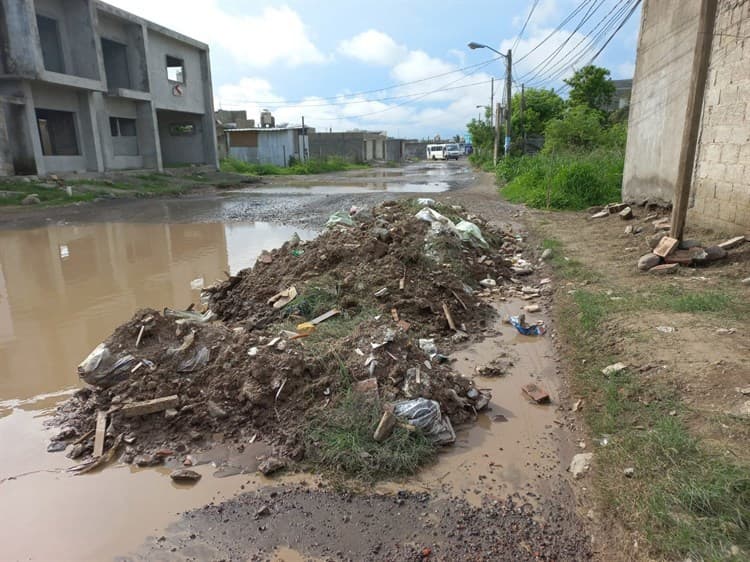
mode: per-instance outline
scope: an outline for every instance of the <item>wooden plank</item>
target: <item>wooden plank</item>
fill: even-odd
[[[744,243],[746,238],[743,236],[738,236],[733,238],[732,238],[721,243],[717,245],[722,249],[727,250],[732,249]]]
[[[310,321],[311,324],[316,325],[337,315],[340,314],[340,310],[336,309],[333,309],[315,318]]]
[[[456,292],[452,290],[453,291],[451,291],[455,299],[457,300],[464,310],[468,310],[468,309],[465,303],[460,298]]]
[[[447,321],[450,328],[451,329],[455,331],[457,328],[448,305],[444,302],[442,304],[443,311]]]
[[[129,403],[122,407],[120,412],[127,417],[145,415],[163,411],[167,409],[174,408],[178,405],[179,401],[178,394],[145,401]]]
[[[99,457],[103,455],[106,432],[107,416],[107,411],[98,411],[97,414],[93,455],[95,457]]]

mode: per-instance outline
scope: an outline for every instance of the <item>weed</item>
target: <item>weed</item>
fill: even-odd
[[[569,350],[571,365],[587,364],[585,370],[575,369],[572,381],[575,393],[586,400],[585,419],[594,436],[609,434],[609,445],[597,449],[595,479],[597,492],[604,511],[642,531],[647,538],[653,555],[665,559],[744,560],[750,551],[750,471],[743,461],[713,450],[708,443],[691,434],[686,422],[695,416],[676,397],[676,389],[628,370],[612,376],[604,376],[600,369],[614,360],[606,327],[620,313],[659,308],[675,312],[698,314],[725,313],[731,306],[740,306],[732,295],[716,291],[691,292],[675,287],[668,287],[650,295],[626,294],[622,300],[614,301],[600,291],[578,290],[571,294],[558,290],[560,310],[559,330]],[[563,245],[547,239],[542,245],[560,254]],[[621,478],[623,467],[635,468],[633,479]],[[552,261],[558,273],[566,274],[565,265],[558,261]]]
[[[309,460],[317,467],[333,473],[366,481],[373,481],[381,478],[414,474],[422,465],[431,461],[436,456],[436,448],[420,431],[407,429],[397,425],[392,435],[380,444],[373,439],[373,433],[382,415],[382,407],[379,401],[353,391],[347,391],[338,401],[332,409],[321,412],[311,421],[306,434],[306,442]]]

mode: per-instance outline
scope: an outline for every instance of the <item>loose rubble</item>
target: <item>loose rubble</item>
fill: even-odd
[[[466,342],[480,338],[493,310],[486,300],[496,293],[532,300],[552,289],[547,285],[526,288],[515,277],[533,272],[535,266],[521,255],[518,234],[493,230],[478,216],[464,215],[460,207],[416,206],[414,201],[402,201],[334,215],[319,238],[305,243],[297,237],[262,256],[254,266],[203,288],[203,310],[140,310],[92,352],[79,366],[79,375],[87,385],[59,407],[53,423],[69,430],[52,443],[76,442],[70,454],[88,466],[113,457],[115,444],[126,443],[120,459],[144,467],[162,463],[191,466],[191,454],[223,441],[241,447],[258,439],[271,447],[275,455],[262,462],[259,471],[269,475],[305,457],[304,424],[352,388],[358,388],[393,412],[398,421],[420,428],[437,443],[446,444],[455,440],[454,426],[472,422],[491,396],[451,369],[451,354]],[[543,323],[527,326],[521,316],[516,327],[537,335],[545,333]],[[391,418],[372,430],[380,441],[387,440]],[[98,411],[100,422],[101,448],[94,451]],[[342,370],[349,374],[350,383],[341,377]]]

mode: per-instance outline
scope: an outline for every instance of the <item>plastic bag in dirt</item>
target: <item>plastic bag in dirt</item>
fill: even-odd
[[[417,204],[424,207],[431,207],[435,205],[436,204],[434,199],[428,198],[418,198],[417,200]]]
[[[434,210],[428,207],[423,207],[415,216],[417,219],[431,223],[433,230],[441,230],[445,227],[452,232],[455,232],[455,225],[451,220]]]
[[[526,326],[522,323],[521,319],[517,316],[511,316],[509,319],[509,323],[517,329],[517,331],[523,335],[527,335],[540,336],[544,334],[546,330],[543,325],[536,325]]]
[[[394,404],[394,414],[398,417],[403,419],[412,425],[422,430],[425,435],[435,444],[449,444],[455,442],[456,438],[455,432],[448,417],[441,414],[439,402],[419,397],[413,400],[400,401]]]
[[[328,228],[339,225],[343,226],[352,227],[354,226],[354,222],[348,212],[344,211],[337,211],[330,216],[325,226]]]
[[[459,236],[463,242],[467,242],[474,246],[478,246],[484,249],[489,248],[489,245],[484,238],[479,227],[469,221],[461,220],[455,227],[459,234]]]
[[[110,351],[106,345],[103,343],[97,346],[78,366],[78,375],[87,383],[98,387],[105,388],[112,386],[128,378],[132,364],[136,359],[132,355],[128,354],[121,357],[113,357]]]
[[[180,362],[177,367],[177,372],[182,373],[189,373],[204,367],[208,362],[210,357],[210,353],[207,347],[203,346],[198,349],[195,352],[192,356]]]

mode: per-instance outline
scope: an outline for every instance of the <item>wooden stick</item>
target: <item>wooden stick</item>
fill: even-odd
[[[179,401],[178,395],[173,395],[140,402],[135,402],[127,404],[120,410],[123,415],[128,417],[144,415],[159,412],[167,409],[174,408],[178,405]]]
[[[94,448],[93,453],[94,457],[101,457],[103,453],[104,449],[105,436],[107,420],[107,411],[98,411],[97,413]]]
[[[138,348],[145,330],[145,324],[142,324],[140,328],[135,345],[136,348]]]
[[[452,330],[456,331],[457,329],[453,318],[449,308],[447,304],[444,301],[442,304],[443,311],[449,326]]]
[[[76,445],[81,443],[93,435],[95,431],[95,429],[91,429],[82,435],[72,443],[72,445]]]
[[[459,297],[456,292],[452,290],[453,291],[451,291],[456,300],[457,300],[464,310],[468,310],[467,306],[465,304]]]

